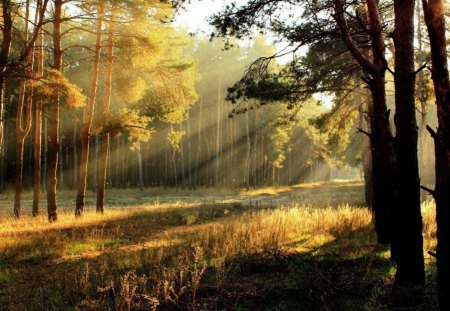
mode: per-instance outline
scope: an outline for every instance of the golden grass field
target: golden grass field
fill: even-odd
[[[71,192],[63,191],[59,221],[49,224],[45,215],[34,218],[28,216],[26,208],[30,201],[31,194],[25,195],[22,219],[13,219],[10,193],[0,196],[0,305],[9,310],[255,310],[388,310],[392,309],[387,288],[392,287],[394,269],[390,262],[388,249],[376,244],[372,226],[372,214],[364,205],[362,185],[356,182],[297,185],[293,187],[271,188],[249,191],[216,191],[209,189],[177,192],[163,189],[151,189],[144,191],[112,191],[108,196],[105,215],[96,215],[90,202],[83,218],[75,219],[72,210]],[[433,258],[426,254],[428,269],[428,284],[422,300],[396,302],[400,307],[418,310],[430,310],[436,302],[425,302],[431,295],[435,275]],[[425,253],[435,247],[434,205],[428,201],[423,204]]]

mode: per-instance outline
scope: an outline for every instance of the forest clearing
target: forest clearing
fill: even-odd
[[[107,202],[104,216],[96,214],[94,203],[87,209],[83,218],[75,219],[70,208],[65,210],[64,206],[72,207],[74,202],[62,201],[59,221],[49,226],[45,216],[34,219],[26,215],[18,222],[10,216],[10,211],[1,210],[0,233],[1,242],[0,301],[5,310],[127,310],[151,310],[154,306],[164,310],[190,309],[195,310],[390,310],[397,309],[432,310],[438,307],[432,291],[435,280],[434,258],[427,255],[427,278],[426,293],[415,301],[390,301],[394,267],[390,261],[388,248],[376,245],[370,211],[364,206],[363,184],[356,182],[328,182],[269,189],[238,193],[226,190],[217,195],[213,189],[201,189],[196,192],[177,192],[163,189],[144,191],[114,191]],[[425,250],[433,250],[435,245],[434,205],[426,201],[423,205]],[[0,200],[2,207],[8,198],[3,194]]]

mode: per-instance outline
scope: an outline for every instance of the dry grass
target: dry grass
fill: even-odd
[[[374,256],[386,257],[386,250],[376,250],[370,211],[363,207],[351,206],[345,203],[349,193],[363,190],[356,184],[309,185],[295,188],[273,188],[243,193],[244,201],[266,195],[273,199],[281,195],[284,201],[288,198],[318,202],[320,206],[300,204],[285,205],[276,208],[258,209],[248,205],[230,202],[221,195],[215,198],[206,190],[208,204],[194,203],[198,198],[185,200],[187,203],[161,203],[153,195],[146,199],[157,203],[126,207],[108,208],[103,216],[89,209],[81,219],[75,219],[72,212],[66,211],[60,213],[58,222],[50,224],[44,215],[34,218],[25,216],[18,220],[6,215],[0,217],[0,286],[5,289],[0,294],[0,304],[17,310],[39,305],[39,309],[71,309],[75,306],[85,310],[108,309],[112,308],[155,309],[160,305],[173,306],[178,304],[190,309],[198,309],[197,297],[206,265],[214,269],[216,286],[224,286],[227,272],[226,263],[255,254],[279,252],[312,256],[328,252],[345,259],[360,258],[371,252],[378,252]],[[434,204],[427,200],[422,209],[424,224],[425,251],[435,249],[435,219]],[[328,201],[339,200],[345,204],[322,206]],[[315,201],[314,192],[320,190],[321,201]],[[125,197],[125,192],[114,194],[121,198]],[[42,278],[53,280],[43,284]],[[427,255],[428,264],[434,260]]]

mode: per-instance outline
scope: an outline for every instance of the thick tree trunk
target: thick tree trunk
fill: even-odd
[[[415,80],[414,57],[414,19],[415,5],[414,0],[394,1],[395,21],[395,33],[394,37],[395,53],[395,105],[396,109],[395,120],[396,129],[395,146],[397,165],[397,178],[398,204],[394,205],[393,218],[395,231],[393,237],[394,246],[397,251],[396,258],[397,264],[396,283],[400,285],[423,285],[425,281],[421,211],[420,198],[420,183],[418,167],[417,147],[418,133],[415,110]]]
[[[104,213],[104,198],[106,185],[108,162],[110,143],[110,133],[104,132],[102,135],[102,141],[101,148],[100,163],[98,173],[97,194],[97,198],[96,211],[100,213]],[[106,114],[110,113],[109,112],[111,100],[112,86],[112,77],[113,55],[113,35],[114,29],[112,20],[109,25],[107,47],[107,60],[105,76],[105,88],[104,94],[102,111]],[[113,19],[113,16],[110,17]]]
[[[2,1],[2,25],[1,29],[2,33],[2,40],[0,54],[0,150],[4,149],[3,148],[3,139],[4,135],[3,131],[4,123],[4,95],[6,84],[6,79],[5,75],[11,49],[12,39],[12,31],[13,23],[11,7],[11,1]]]
[[[79,169],[79,180],[75,211],[75,217],[81,217],[84,209],[84,202],[86,190],[89,156],[89,144],[91,133],[91,129],[94,112],[94,107],[97,93],[98,81],[99,63],[101,47],[103,12],[101,6],[99,9],[99,14],[97,22],[96,37],[93,66],[91,78],[90,91],[85,110],[84,122],[80,131],[81,145],[81,149]]]
[[[436,175],[436,185],[433,193],[436,203],[437,237],[437,260],[439,305],[441,310],[450,310],[450,297],[448,290],[450,287],[450,83],[446,47],[446,40],[444,14],[445,12],[443,0],[422,0],[423,5],[424,15],[428,30],[430,42],[432,63],[432,76],[437,108],[438,128],[437,133],[429,129],[433,136],[435,143],[435,153],[436,161],[435,165]]]
[[[57,182],[57,172],[59,152],[59,105],[60,99],[59,94],[56,94],[48,108],[48,133],[47,142],[48,146],[47,157],[47,172],[46,180],[47,200],[48,218],[51,223],[57,220],[57,204],[56,200]],[[62,13],[63,0],[55,0],[54,3],[53,39],[54,49],[54,69],[58,71],[62,71],[62,60],[61,35]]]
[[[378,242],[384,244],[388,244],[392,242],[392,211],[396,202],[395,191],[395,158],[392,133],[391,133],[389,121],[389,112],[386,105],[385,76],[385,62],[384,57],[385,53],[384,38],[382,34],[382,24],[377,3],[373,0],[368,0],[367,4],[370,28],[373,33],[372,38],[372,51],[373,63],[377,69],[372,75],[371,93],[373,110],[369,112],[371,120],[372,171],[373,181],[373,209],[375,213],[375,222],[377,233]]]

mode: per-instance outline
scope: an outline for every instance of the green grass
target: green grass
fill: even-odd
[[[75,219],[72,212],[71,192],[64,192],[61,198],[61,211],[58,223],[49,224],[44,215],[34,219],[26,215],[19,220],[13,219],[8,208],[9,194],[2,194],[0,201],[3,215],[0,220],[0,305],[9,310],[143,310],[161,309],[204,310],[393,310],[397,309],[432,310],[436,308],[434,259],[427,257],[427,285],[422,293],[413,295],[418,299],[392,299],[394,267],[389,260],[388,249],[376,245],[369,211],[363,207],[363,186],[352,182],[298,185],[293,187],[271,188],[243,192],[223,190],[217,193],[210,189],[177,192],[163,189],[148,189],[143,191],[109,191],[105,215],[97,215],[90,206],[82,219]],[[432,203],[425,203],[424,208],[424,221],[425,251],[435,248],[435,230]],[[27,192],[25,201],[32,197]]]

